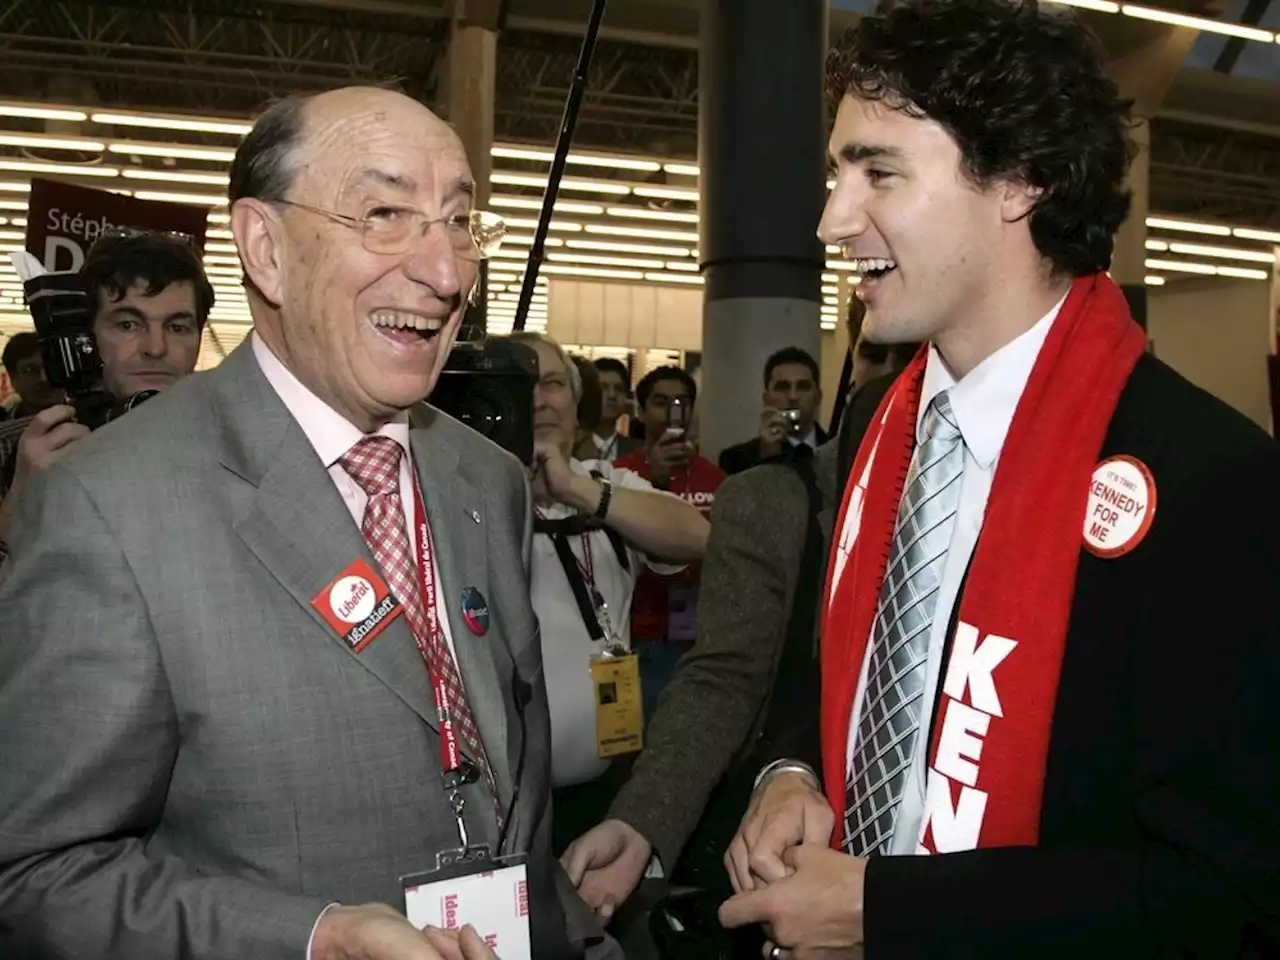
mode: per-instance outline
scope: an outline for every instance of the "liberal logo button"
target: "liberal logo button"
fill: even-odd
[[[463,589],[461,607],[464,620],[469,630],[476,636],[483,636],[488,632],[490,620],[489,611],[486,599],[479,589],[473,586],[469,586]]]

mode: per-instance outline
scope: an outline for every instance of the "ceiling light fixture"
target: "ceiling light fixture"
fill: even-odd
[[[245,136],[253,128],[251,123],[177,116],[166,116],[118,112],[95,112],[90,115],[91,122],[110,125],[220,134],[231,136]]]

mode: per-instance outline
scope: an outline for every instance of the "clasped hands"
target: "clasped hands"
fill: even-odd
[[[835,819],[825,798],[806,776],[785,772],[760,786],[724,859],[736,894],[720,907],[719,918],[726,928],[762,923],[772,942],[787,950],[791,960],[830,960],[863,956],[863,888],[867,861],[834,851],[828,846]]]

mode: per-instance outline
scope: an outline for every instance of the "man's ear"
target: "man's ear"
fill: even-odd
[[[240,198],[232,207],[230,225],[243,268],[247,277],[270,304],[277,306],[283,301],[284,278],[283,230],[278,213],[269,203],[256,198]]]
[[[1009,180],[1001,183],[998,189],[1001,201],[1001,214],[1004,222],[1011,223],[1023,220],[1031,214],[1044,194],[1044,188],[1031,185],[1019,180]]]

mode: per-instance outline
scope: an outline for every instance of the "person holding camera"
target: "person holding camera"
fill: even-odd
[[[39,339],[33,332],[21,332],[9,338],[4,347],[1,362],[14,392],[0,408],[0,421],[26,419],[59,402],[62,397],[60,391],[50,385],[46,377]]]
[[[730,475],[742,472],[760,463],[786,454],[809,455],[827,440],[827,435],[815,418],[822,399],[819,365],[808,352],[798,347],[788,347],[776,352],[767,359],[764,371],[764,388],[759,436],[722,450],[719,459],[720,468]]]
[[[535,466],[533,477],[535,528],[531,565],[531,596],[542,630],[543,655],[551,706],[551,765],[554,788],[554,847],[557,853],[603,816],[619,777],[614,759],[632,754],[642,743],[642,693],[646,679],[633,656],[631,611],[637,580],[652,569],[671,575],[704,554],[710,525],[692,506],[656,489],[636,471],[600,460],[581,461],[572,456],[583,386],[579,367],[545,334],[515,333],[510,338],[537,351],[540,380],[534,394]],[[592,680],[606,665],[609,671],[629,670],[624,683],[635,695],[627,703],[596,703],[603,695]],[[617,743],[605,742],[602,729],[611,729]]]
[[[717,491],[727,475],[713,463],[699,455],[690,438],[698,386],[688,372],[676,366],[662,366],[648,372],[635,387],[639,414],[644,426],[644,447],[616,460],[614,465],[631,470],[660,489],[669,491],[697,508],[708,521]],[[637,585],[631,628],[641,660],[646,721],[654,715],[660,695],[673,676],[679,660],[692,646],[696,632],[697,602],[702,565],[694,563],[674,574],[646,570]]]
[[[90,295],[94,337],[102,363],[102,385],[107,394],[119,402],[145,391],[164,390],[195,370],[203,329],[214,302],[214,293],[195,251],[179,240],[163,233],[123,231],[106,235],[91,247],[79,276]],[[75,407],[68,403],[56,403],[29,417],[0,424],[0,543],[5,543],[14,503],[21,490],[91,432],[88,426],[78,421]]]

